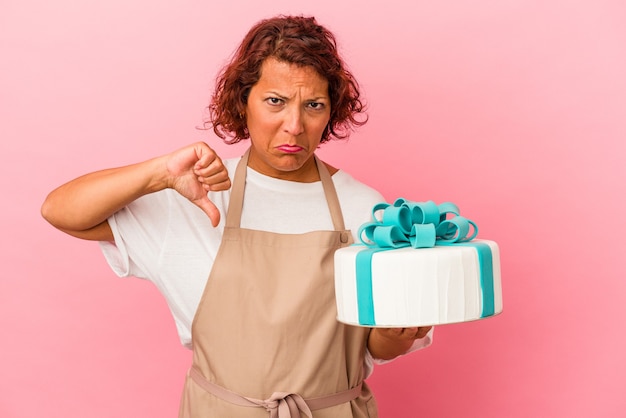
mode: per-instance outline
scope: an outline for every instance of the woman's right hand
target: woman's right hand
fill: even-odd
[[[207,198],[207,192],[228,190],[231,186],[227,170],[219,156],[207,144],[200,142],[170,153],[167,157],[166,168],[169,175],[167,187],[172,188],[203,210],[212,221],[213,227],[218,225],[220,218],[220,213],[213,203]]]

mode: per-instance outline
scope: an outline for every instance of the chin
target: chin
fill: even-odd
[[[283,165],[275,166],[274,169],[281,172],[287,173],[291,173],[299,171],[303,166],[303,164],[287,164]]]

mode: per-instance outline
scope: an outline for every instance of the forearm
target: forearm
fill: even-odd
[[[59,229],[69,233],[90,230],[99,226],[109,217],[131,202],[146,194],[167,188],[167,177],[165,173],[165,163],[161,157],[143,162],[123,167],[104,170],[84,175],[61,186],[50,193],[43,204],[41,211],[44,218],[54,226]]]

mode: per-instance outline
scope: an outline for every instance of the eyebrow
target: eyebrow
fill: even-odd
[[[272,94],[283,100],[289,100],[290,98],[279,93],[273,90],[270,90],[265,93],[267,94]],[[329,96],[319,96],[309,99],[305,100],[307,101],[318,101],[323,99],[328,100],[330,100]]]

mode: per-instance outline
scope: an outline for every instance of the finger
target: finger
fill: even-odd
[[[221,161],[217,163],[213,162],[207,167],[194,169],[194,173],[197,177],[197,180],[205,186],[211,186],[204,189],[217,191],[230,189],[231,184],[227,169],[222,165]]]
[[[432,327],[428,326],[430,327],[419,327],[415,333],[415,339],[420,339],[425,337],[429,332],[432,328]]]
[[[226,169],[221,159],[215,151],[203,143],[196,144],[195,150],[197,159],[195,166],[194,164],[194,169],[200,170],[207,171],[213,174]]]
[[[194,166],[194,171],[197,175],[206,177],[213,176],[221,174],[224,175],[228,174],[226,167],[222,163],[221,159],[216,158],[208,162],[198,161]]]
[[[200,175],[196,173],[197,179],[201,184],[205,185],[216,186],[220,186],[217,188],[211,188],[211,190],[227,190],[230,186],[230,180],[227,172],[223,171],[215,174],[205,175]]]
[[[202,167],[206,167],[210,165],[214,161],[219,159],[217,153],[204,142],[199,142],[194,145],[194,150],[198,161],[196,165]]]
[[[411,327],[407,328],[403,328],[403,335],[411,338],[415,338],[414,337],[418,331],[418,327]]]
[[[385,334],[390,337],[397,338],[408,338],[408,333],[406,332],[406,328],[381,328],[378,330],[384,334]]]
[[[203,197],[195,200],[192,202],[203,210],[211,220],[213,227],[216,227],[219,223],[221,216],[220,212],[214,204],[206,196]]]
[[[399,328],[391,329],[397,336],[403,338],[412,340],[417,339],[423,338],[429,331],[431,327],[409,327],[405,328]]]
[[[222,191],[230,189],[231,185],[231,183],[229,179],[225,181],[221,182],[214,183],[210,181],[205,182],[199,178],[199,180],[202,184],[203,188],[207,191]]]

